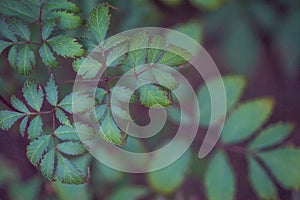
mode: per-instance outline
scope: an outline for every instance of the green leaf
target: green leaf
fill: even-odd
[[[262,98],[260,99],[252,100],[245,103],[236,108],[231,114],[225,123],[223,129],[221,137],[222,141],[227,144],[232,143],[236,143],[242,141],[246,139],[250,136],[259,128],[264,124],[269,117],[272,112],[274,104],[273,100],[269,98]]]
[[[12,45],[14,43],[11,42],[0,40],[0,54],[1,54],[3,50]]]
[[[55,164],[55,151],[56,150],[52,149],[49,151],[44,155],[40,165],[43,176],[47,178],[48,180],[52,180],[53,179]]]
[[[19,128],[19,130],[22,136],[24,137],[26,131],[26,127],[29,119],[29,116],[25,116],[21,122]]]
[[[1,26],[0,34],[1,32],[3,36],[10,40],[14,42],[17,42],[17,39],[14,34],[10,29],[7,23],[3,20],[1,21],[0,22],[0,28]]]
[[[10,64],[11,67],[15,69],[17,69],[17,58],[18,54],[17,49],[17,45],[14,45],[10,48],[8,56],[8,60]]]
[[[265,171],[255,160],[250,157],[248,157],[249,173],[249,178],[251,185],[253,188],[255,192],[260,199],[278,199],[278,195],[276,186],[274,184],[268,175],[267,175]]]
[[[52,182],[53,187],[54,185],[55,192],[59,200],[91,200],[92,198],[92,194],[88,185],[87,184],[75,185],[69,184],[65,184],[55,181],[57,182]]]
[[[69,160],[60,154],[58,152],[57,157],[57,167],[56,174],[59,181],[66,184],[81,184],[86,182],[86,178],[80,170]]]
[[[17,65],[18,72],[22,74],[23,75],[27,75],[31,72],[34,65],[36,64],[34,52],[30,49],[29,45],[25,45],[25,47],[24,47],[20,50],[18,54]]]
[[[155,35],[151,37],[151,40],[149,45],[148,54],[148,63],[157,63],[157,62],[162,55],[163,55],[166,43],[164,38],[159,35]]]
[[[77,128],[75,128],[68,126],[67,126],[64,125],[60,126],[56,129],[54,133],[55,133],[56,137],[60,139],[66,141],[64,140],[68,140],[79,141],[80,139],[78,135],[78,133],[76,129]]]
[[[86,148],[79,142],[67,141],[69,142],[64,142],[57,145],[57,149],[61,152],[65,154],[74,156],[77,155],[81,155],[85,153],[86,152]]]
[[[46,9],[51,11],[52,10],[64,10],[72,12],[76,12],[75,13],[80,11],[80,9],[76,6],[77,5],[69,1],[65,0],[59,0],[61,1],[53,0],[47,0],[45,3],[44,8],[46,8]]]
[[[198,96],[199,107],[201,114],[200,125],[204,126],[208,126],[210,124],[211,116],[211,99],[208,89],[208,87],[212,88],[213,91],[217,94],[219,94],[218,89],[220,89],[221,80],[219,79],[213,79],[209,81],[205,84],[205,85],[201,87],[197,94]],[[231,76],[226,76],[222,77],[222,80],[224,84],[226,95],[226,111],[230,111],[233,107],[239,100],[246,84],[246,83],[245,79],[241,76],[235,76],[229,75]],[[218,118],[211,122],[214,123],[220,119]],[[220,113],[220,117],[224,116],[225,113]]]
[[[99,103],[100,104],[103,100],[106,94],[107,94],[106,90],[105,90],[101,88],[96,88],[95,93],[95,98]]]
[[[128,36],[122,35],[123,34],[118,34],[113,36],[112,36],[106,39],[103,45],[103,49],[106,51],[114,47],[116,47],[125,42],[129,40]]]
[[[4,130],[8,130],[17,120],[24,116],[24,114],[22,113],[11,111],[3,110],[5,111],[0,111],[0,128]]]
[[[48,101],[51,105],[56,106],[58,101],[58,95],[57,86],[53,77],[53,76],[52,74],[45,88],[46,93],[46,97]]]
[[[121,102],[126,102],[124,103],[128,102],[132,103],[136,101],[137,101],[137,96],[132,89],[122,86],[119,86],[118,85],[114,86],[111,90],[111,94],[113,94],[115,98]],[[133,95],[130,95],[131,94]]]
[[[64,57],[68,57],[73,58],[79,56],[81,56],[86,52],[82,49],[82,45],[77,42],[75,38],[70,37],[62,35],[59,35],[48,40],[49,45],[52,47],[53,51],[54,51],[59,55]]]
[[[32,22],[36,20],[37,18],[38,17],[34,15],[36,14],[28,7],[21,2],[20,1],[12,0],[1,0],[0,3],[0,13],[4,15],[11,16],[16,16],[21,17],[21,18],[30,22]]]
[[[56,25],[55,20],[50,20],[48,21],[43,23],[42,36],[43,40],[47,40],[51,34]]]
[[[130,199],[132,200],[137,199],[142,199],[140,198],[147,196],[149,192],[147,188],[138,186],[130,185],[126,185],[128,186],[123,186],[115,190],[114,191],[107,199],[107,200],[111,200]]]
[[[179,82],[169,73],[163,70],[160,70],[153,68],[151,71],[153,74],[157,82],[157,84],[161,85],[169,89],[170,90],[174,90],[179,87]]]
[[[19,35],[19,36],[27,41],[31,41],[30,40],[31,33],[28,27],[25,23],[20,20],[14,19],[10,19],[9,22],[11,28],[14,32],[15,34]]]
[[[161,89],[160,91],[160,89],[157,86],[150,84],[152,85],[145,85],[141,86],[138,90],[140,95],[140,100],[142,104],[143,105],[147,107],[159,108],[164,107],[171,105],[171,102]]]
[[[88,17],[88,24],[89,29],[98,43],[101,43],[105,38],[108,28],[110,21],[109,8],[102,4],[97,7],[93,9],[90,13]]]
[[[169,194],[175,191],[184,181],[191,162],[191,151],[186,151],[180,158],[170,165],[164,168],[147,174],[147,179],[152,189],[160,193],[165,194]]]
[[[260,153],[258,155],[270,170],[273,175],[280,184],[286,189],[298,190],[300,187],[300,175],[299,171],[300,167],[300,149],[298,149],[291,147],[285,147],[287,148],[282,148],[269,151]]]
[[[31,138],[31,140],[36,138],[37,137],[41,135],[43,130],[42,129],[43,124],[42,119],[40,115],[37,116],[31,121],[29,126],[28,129],[28,135],[30,140]]]
[[[31,163],[36,166],[42,158],[43,155],[47,149],[49,145],[49,143],[51,136],[49,135],[44,135],[34,140],[27,146],[27,150],[26,154]]]
[[[55,115],[56,117],[59,121],[61,123],[64,125],[66,125],[70,127],[72,127],[72,126],[68,118],[64,112],[59,108],[57,108],[59,107],[55,108]]]
[[[24,113],[30,113],[30,112],[24,103],[16,97],[14,96],[12,96],[10,100],[13,107],[17,110]]]
[[[176,30],[182,33],[187,35],[192,38],[198,42],[202,43],[203,29],[201,22],[192,20],[194,21],[190,21],[183,24],[177,25],[175,28],[174,26],[175,30]]]
[[[223,151],[217,151],[211,159],[208,165],[207,170],[205,174],[204,181],[207,196],[209,200],[222,200],[224,199],[229,200],[233,200],[235,195],[235,191],[236,185],[235,176],[230,164],[226,155]]]
[[[62,30],[69,29],[74,29],[80,26],[82,22],[81,18],[78,16],[68,12],[64,11],[55,11],[57,12],[53,12],[54,16],[59,17],[59,21],[58,24],[59,28],[64,29]]]
[[[156,63],[160,64],[164,64],[170,66],[178,66],[182,65],[186,63],[191,59],[191,55],[187,50],[175,45],[171,44],[167,47],[166,51],[159,61]]]
[[[130,38],[129,45],[129,49],[128,58],[131,66],[132,64],[133,68],[134,66],[138,66],[142,64],[146,63],[147,49],[149,45],[148,44],[149,38],[148,33],[144,32],[140,32],[142,33],[139,33]]]
[[[293,128],[293,125],[289,123],[278,123],[269,126],[260,132],[258,136],[249,144],[248,148],[252,150],[257,150],[275,145],[279,143],[288,137],[291,132]]]
[[[93,107],[95,102],[89,95],[77,92],[75,92],[66,96],[58,105],[66,111],[70,113],[78,113],[83,112]],[[73,106],[73,109],[72,106],[74,104],[77,106]]]
[[[94,78],[96,77],[99,71],[102,67],[102,63],[98,62],[100,61],[95,60],[90,57],[86,57],[88,58],[82,58],[78,59],[73,63],[73,67],[77,73],[77,74],[81,76],[85,79],[89,79]]]
[[[110,110],[108,109],[103,118],[100,128],[100,133],[104,140],[105,139],[107,141],[117,145],[121,145],[122,143],[121,132],[116,124],[117,123],[115,123]]]
[[[38,89],[36,84],[26,81],[28,82],[25,82],[22,90],[23,94],[24,97],[27,102],[30,106],[32,108],[39,112],[42,106],[43,102],[44,95],[42,89],[40,88]]]
[[[57,67],[58,65],[58,63],[51,50],[46,43],[43,43],[40,48],[39,50],[39,54],[44,64],[53,68]]]

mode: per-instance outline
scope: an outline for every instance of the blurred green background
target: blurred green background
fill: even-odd
[[[116,8],[111,10],[112,20],[108,35],[113,35],[122,31],[138,27],[150,26],[171,28],[183,32],[199,42],[209,53],[217,65],[222,74],[237,74],[245,76],[249,82],[242,100],[260,96],[273,96],[276,102],[275,109],[271,121],[284,121],[299,122],[300,114],[300,0],[163,0],[113,0],[108,2]],[[195,141],[192,148],[193,154],[190,168],[178,188],[169,195],[165,195],[154,186],[149,186],[146,176],[139,174],[135,175],[118,172],[110,169],[94,161],[91,168],[92,176],[89,185],[74,186],[45,182],[41,174],[30,164],[25,155],[26,146],[29,140],[20,137],[17,128],[13,128],[9,133],[1,131],[0,138],[0,199],[81,199],[133,199],[141,197],[141,199],[206,199],[203,184],[200,180],[206,165],[205,160],[199,160],[196,156],[200,141]],[[25,78],[19,75],[10,67],[6,60],[7,52],[1,55],[0,68],[0,94],[8,99],[13,94],[19,95]],[[245,171],[240,154],[232,157],[238,180],[236,199],[257,199],[244,175]],[[59,59],[60,66],[54,73],[58,80],[72,79],[76,76],[71,67],[71,60]],[[81,9],[81,18],[86,19],[89,12],[102,1],[90,0],[73,0]],[[43,85],[47,80],[47,71],[42,67],[38,67],[29,78]],[[299,195],[283,189],[279,187],[280,199],[300,199]],[[60,94],[66,94],[71,90],[72,84],[61,85]],[[300,145],[300,137],[294,134],[290,140],[296,144]],[[300,132],[298,127],[294,132]],[[168,191],[168,181],[165,185]],[[6,108],[0,104],[1,109]]]

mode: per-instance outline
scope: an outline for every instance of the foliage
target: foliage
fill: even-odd
[[[117,126],[114,116],[130,121],[136,121],[140,119],[125,111],[122,106],[127,100],[131,106],[139,106],[144,109],[153,108],[167,108],[169,123],[188,124],[190,114],[180,111],[172,94],[180,85],[177,79],[169,72],[151,66],[144,70],[150,73],[154,84],[143,79],[143,72],[137,72],[139,65],[150,63],[164,64],[184,72],[191,56],[189,50],[167,43],[163,37],[143,32],[132,37],[123,35],[108,37],[110,31],[117,23],[111,15],[114,6],[107,3],[96,4],[96,0],[88,6],[79,1],[55,0],[0,0],[1,19],[0,42],[0,54],[5,56],[18,81],[24,81],[18,74],[26,76],[20,94],[12,95],[6,105],[8,109],[0,111],[0,128],[5,131],[18,131],[27,143],[26,152],[27,159],[39,169],[43,177],[36,176],[23,183],[14,171],[0,161],[0,186],[8,184],[8,196],[12,199],[39,199],[39,191],[43,189],[44,178],[50,181],[46,183],[47,190],[54,190],[55,195],[46,199],[89,199],[96,198],[121,199],[158,198],[160,194],[173,200],[182,193],[190,197],[184,190],[185,184],[198,183],[197,187],[202,187],[207,198],[212,200],[225,199],[236,199],[240,184],[239,177],[245,177],[258,199],[280,199],[279,186],[288,191],[297,191],[300,186],[300,177],[298,171],[300,167],[300,150],[296,145],[286,142],[293,132],[294,125],[288,122],[269,123],[276,101],[270,97],[262,97],[241,101],[247,82],[243,76],[231,75],[223,77],[226,93],[227,110],[226,119],[220,140],[212,153],[206,159],[199,161],[193,149],[189,149],[173,164],[157,171],[142,175],[143,183],[138,184],[123,173],[109,168],[91,158],[81,140],[91,140],[98,134],[106,141],[125,149],[135,152],[143,152],[160,143],[164,139],[161,135],[148,142],[141,141],[128,136],[126,132]],[[274,12],[274,8],[267,7],[266,2],[255,1],[245,3],[250,6],[244,14],[239,11],[244,4],[240,2],[231,2],[227,4],[223,1],[190,0],[189,4],[198,9],[209,12],[217,9],[224,4],[218,12],[205,18],[208,22],[206,35],[218,34],[217,27],[226,25],[227,32],[222,41],[220,50],[228,69],[237,73],[249,74],[257,64],[262,53],[262,44],[255,30],[251,28],[252,20],[257,20],[259,27],[266,28],[265,33],[273,35],[274,45],[281,47],[279,51],[282,60],[288,60],[287,68],[289,72],[294,70],[299,60],[299,49],[297,43],[299,26],[295,26],[299,15],[296,11],[288,10],[284,28],[274,35],[274,20],[279,18]],[[89,91],[63,92],[63,86],[54,70],[66,70],[65,62],[72,62],[74,72],[83,79],[92,82],[100,71],[107,68],[97,87]],[[214,87],[219,81],[213,79],[197,90],[201,118],[199,123],[202,129],[218,121],[211,121],[211,102],[207,85]],[[149,7],[147,2],[143,5],[138,1],[116,1],[121,8],[131,6],[133,11],[123,17],[129,21],[119,26],[128,27],[139,23],[128,20],[139,20]],[[202,27],[195,28],[202,22],[192,19],[185,23],[174,25],[175,29],[188,35],[197,41],[202,41],[204,32]],[[126,87],[114,86],[115,80],[128,70],[130,78],[135,77],[144,85],[134,91]],[[73,113],[83,115],[92,115],[99,124],[100,128],[98,133],[85,124],[74,124],[72,117]],[[235,159],[237,153],[245,160],[247,173],[242,175],[236,170]],[[39,77],[34,73],[39,70],[48,72],[47,82],[39,85]],[[176,0],[163,0],[174,9],[184,4]],[[88,55],[93,49],[103,54],[103,58],[97,59]],[[115,90],[118,107],[111,108],[111,94]],[[86,138],[79,138],[78,129],[84,130]],[[239,20],[229,20],[230,24],[222,23],[233,16]],[[166,135],[173,131],[167,128],[162,135]],[[6,84],[1,77],[0,84],[6,89]],[[111,184],[119,185],[111,190]],[[253,11],[254,17],[247,17]],[[115,57],[127,51],[122,57]],[[288,54],[285,48],[293,53]],[[142,44],[144,49],[138,49]]]

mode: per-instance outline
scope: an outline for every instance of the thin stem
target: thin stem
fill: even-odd
[[[54,111],[52,110],[48,111],[44,111],[36,112],[31,112],[30,115],[39,115],[50,114]]]
[[[40,43],[31,41],[20,41],[16,42],[14,42],[12,43],[16,45],[27,44],[40,45]]]
[[[56,123],[55,122],[55,113],[53,109],[52,112],[52,130],[51,135],[53,139],[54,144],[54,148],[57,152],[57,147],[56,136],[54,132],[55,132]]]

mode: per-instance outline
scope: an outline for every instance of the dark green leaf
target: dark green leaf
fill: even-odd
[[[210,123],[214,123],[218,121],[225,113],[219,113],[219,117],[215,117],[214,121],[210,122],[211,118],[211,99],[208,89],[208,87],[212,88],[212,92],[213,91],[217,94],[222,93],[217,91],[223,88],[221,86],[223,80],[226,94],[226,111],[230,111],[240,98],[245,86],[246,82],[244,78],[240,76],[234,76],[230,75],[232,76],[226,76],[222,77],[222,80],[218,79],[213,79],[209,81],[203,86],[202,86],[198,92],[199,107],[201,114],[200,124],[204,126],[208,126]]]
[[[55,108],[55,115],[56,117],[59,121],[61,123],[64,125],[66,125],[70,127],[72,127],[72,126],[68,118],[64,112],[59,108],[57,108],[59,107]]]
[[[147,107],[159,108],[164,107],[171,105],[171,102],[161,89],[160,91],[160,89],[157,86],[150,84],[152,85],[143,85],[143,86],[139,88],[140,100],[143,105]]]
[[[93,107],[95,102],[94,101],[93,99],[86,94],[76,92],[67,96],[59,103],[59,107],[63,108],[65,110],[70,113],[78,113],[83,112]],[[72,106],[74,104],[77,106],[73,106],[73,109]]]
[[[72,155],[72,156],[84,154],[86,152],[86,148],[79,142],[67,141],[69,142],[64,142],[57,145],[57,149],[61,152],[68,155]]]
[[[233,200],[235,195],[235,191],[236,185],[235,176],[230,164],[226,155],[223,151],[217,151],[211,159],[208,165],[207,170],[205,174],[204,181],[207,196],[209,200]]]
[[[28,135],[31,140],[36,138],[37,137],[41,135],[43,130],[42,129],[43,124],[42,119],[40,115],[37,116],[31,121],[29,126],[28,129]]]
[[[57,157],[57,167],[56,174],[59,181],[66,184],[81,184],[86,182],[86,178],[80,170],[69,160],[60,154],[58,152]]]
[[[57,86],[53,77],[54,76],[51,76],[45,88],[46,93],[46,97],[48,101],[51,105],[56,106],[58,101],[58,95]]]
[[[40,165],[43,176],[47,178],[48,180],[52,180],[53,178],[54,171],[55,165],[55,151],[56,150],[52,149],[49,151],[44,155]]]
[[[24,83],[24,86],[22,90],[23,91],[23,95],[28,104],[34,109],[39,112],[42,106],[43,102],[44,95],[42,89],[40,88],[38,89],[36,84],[27,81],[27,82]]]
[[[26,20],[32,22],[36,20],[37,18],[38,17],[34,15],[35,13],[28,7],[21,2],[20,1],[12,0],[1,0],[0,3],[0,13],[9,16],[16,16],[21,17]]]
[[[76,129],[77,128],[69,127],[71,126],[67,126],[61,125],[63,126],[60,126],[56,129],[54,133],[55,133],[56,137],[57,137],[62,140],[70,140],[79,141],[80,139],[78,135],[78,133]]]
[[[76,6],[77,5],[69,1],[65,0],[59,0],[61,1],[53,0],[47,0],[45,3],[44,8],[46,8],[48,10],[64,10],[72,12],[78,12],[81,10]]]
[[[47,149],[49,145],[49,143],[51,136],[49,135],[44,135],[34,140],[27,146],[27,150],[26,154],[28,158],[31,162],[32,164],[36,166],[42,158],[42,157],[44,153]]]
[[[15,69],[17,69],[17,58],[18,54],[16,45],[15,45],[11,47],[8,55],[8,60],[10,64],[11,67]]]
[[[30,49],[29,45],[25,45],[25,47],[24,47],[19,51],[18,55],[17,64],[17,68],[20,74],[27,75],[32,71],[33,65],[34,67],[36,63],[35,58],[34,52]]]
[[[80,17],[71,13],[64,11],[57,11],[53,13],[55,15],[53,16],[59,17],[59,21],[58,24],[59,28],[64,29],[72,29],[76,28],[81,25],[82,21]]]
[[[31,41],[30,40],[31,33],[27,25],[23,22],[20,20],[12,19],[8,21],[10,22],[9,23],[11,28],[14,32],[15,33],[27,41]]]
[[[149,192],[147,189],[148,188],[138,186],[128,185],[129,186],[124,186],[115,190],[108,198],[107,200],[114,200],[127,199],[134,200],[139,199],[146,196]]]
[[[62,35],[59,35],[48,40],[49,45],[52,47],[53,51],[54,51],[59,55],[65,57],[69,57],[73,58],[78,56],[82,56],[85,52],[82,48],[82,45],[77,42],[75,38],[70,37]]]
[[[100,133],[103,138],[107,141],[117,145],[121,145],[122,143],[121,132],[116,124],[113,119],[112,114],[110,110],[107,110],[101,124],[100,129]]]
[[[11,42],[0,40],[0,53],[1,55],[2,51],[14,43]]]
[[[162,169],[152,172],[148,173],[147,176],[148,181],[151,187],[156,191],[163,194],[169,194],[175,191],[182,184],[185,179],[187,171],[189,168],[191,160],[191,153],[192,152],[188,151],[187,152],[183,154],[180,158],[170,165]]]
[[[27,125],[29,118],[29,116],[25,116],[21,122],[19,128],[21,135],[24,137],[26,130]]]
[[[55,20],[50,20],[48,21],[43,23],[42,36],[43,40],[47,40],[51,34],[56,25]]]
[[[0,21],[0,26],[1,28],[0,33],[8,39],[14,42],[18,41],[17,40],[17,39],[14,34],[10,29],[6,22],[3,20],[4,21]]]
[[[0,111],[0,128],[4,130],[6,130],[10,128],[17,120],[24,116],[24,114],[22,113],[11,111],[3,110],[5,111]]]
[[[104,5],[99,5],[98,7],[94,8],[91,12],[88,17],[88,26],[90,31],[91,31],[98,43],[101,43],[104,39],[106,35],[110,21],[109,8]]]
[[[231,114],[225,123],[223,129],[222,133],[221,138],[224,143],[236,143],[248,138],[250,136],[259,128],[264,124],[269,117],[272,112],[274,104],[273,100],[269,98],[262,98],[260,99],[252,100],[245,103],[236,108]]]
[[[292,147],[285,147],[287,148],[282,148],[260,153],[258,155],[263,161],[277,180],[284,188],[298,190],[300,187],[300,175],[299,171],[300,167],[300,150]]]
[[[249,149],[253,150],[260,149],[272,146],[273,145],[275,145],[279,143],[283,140],[288,137],[288,136],[291,132],[293,128],[293,125],[289,123],[279,123],[268,126],[266,129],[265,129],[261,131],[257,137],[252,141],[248,147]]]
[[[257,195],[260,199],[278,199],[277,189],[276,187],[270,178],[266,173],[264,169],[253,159],[250,157],[248,157],[249,173],[249,179],[252,186]]]
[[[44,64],[53,68],[57,67],[58,65],[58,63],[51,50],[45,42],[44,44],[42,44],[39,50],[39,54]]]
[[[24,103],[16,97],[14,96],[12,96],[11,99],[11,103],[14,108],[19,111],[25,113],[30,113],[30,112]]]

